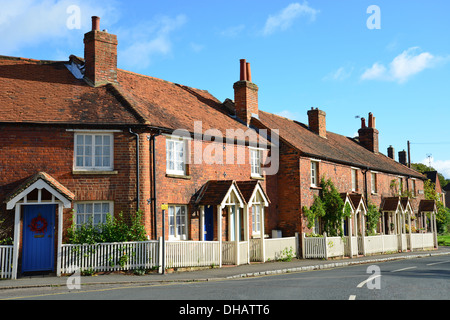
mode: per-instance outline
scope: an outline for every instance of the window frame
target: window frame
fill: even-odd
[[[187,205],[173,204],[169,204],[167,212],[168,216],[168,227],[169,241],[184,241],[188,240],[188,209]],[[178,226],[177,212],[176,208],[180,208],[180,219],[181,224],[182,225]],[[173,226],[171,220],[171,209],[173,209]],[[182,229],[182,234],[178,234],[180,226]],[[184,223],[181,222],[181,218],[183,217]],[[184,208],[184,214],[182,211]],[[172,228],[174,229],[172,233]]]
[[[258,178],[262,177],[262,149],[254,148],[249,148],[250,152],[250,159],[251,173],[251,177],[255,177]],[[257,155],[256,159],[255,160],[255,155]]]
[[[357,192],[358,190],[358,169],[356,168],[351,168],[351,188],[352,192]]]
[[[371,172],[371,193],[373,194],[377,194],[378,192],[378,180],[377,173],[375,172]]]
[[[114,171],[114,133],[110,132],[87,132],[81,131],[79,132],[75,132],[74,137],[74,146],[73,169],[76,171]],[[109,147],[109,166],[104,166],[103,161],[107,156],[104,155],[105,147]],[[88,146],[85,142],[86,136],[91,136],[90,155],[85,154]],[[102,142],[101,146],[96,144],[96,137],[102,136]],[[102,165],[97,167],[96,163],[97,157],[100,157],[102,160]],[[91,160],[91,165],[86,165],[86,156],[90,156]],[[104,137],[109,137],[110,140],[108,145],[103,144],[104,140]],[[101,156],[96,154],[96,148],[98,147],[102,148]],[[83,135],[83,144],[81,145],[78,144],[78,138]],[[78,165],[78,157],[82,157],[83,165]],[[79,148],[83,148],[83,151],[81,155],[79,153]]]
[[[261,229],[262,221],[261,221],[263,206],[261,203],[253,203],[252,208],[252,235],[255,236],[261,235]],[[255,209],[258,208],[258,210]]]
[[[318,187],[319,173],[319,161],[311,160],[310,171],[310,186],[313,187]]]
[[[76,228],[80,228],[84,225],[88,223],[90,218],[92,218],[92,225],[95,226],[106,222],[106,218],[108,214],[114,216],[114,201],[76,201],[74,207],[75,221],[74,219]],[[101,205],[102,209],[100,213],[101,217],[100,222],[96,223],[95,220],[95,205]],[[79,205],[83,205],[85,209],[87,205],[92,205],[92,213],[86,212],[86,210],[82,210],[85,212],[79,212]],[[79,214],[84,216],[84,223],[78,223],[78,218]],[[104,212],[103,207],[103,205],[108,204],[109,208],[108,207],[108,212]],[[90,216],[88,219],[87,216]]]
[[[166,174],[174,175],[185,176],[187,172],[187,160],[186,162],[187,156],[187,140],[182,138],[176,137],[171,137],[167,136],[166,139]],[[176,150],[175,146],[180,143],[183,147],[182,162],[176,159]],[[172,151],[173,155],[171,159],[169,156],[169,144],[173,143],[173,147]],[[181,163],[183,168],[181,171],[176,169],[177,162]],[[173,168],[175,169],[170,169],[170,163],[173,162]]]

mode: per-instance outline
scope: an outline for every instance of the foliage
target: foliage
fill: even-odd
[[[294,252],[292,247],[288,248],[285,248],[281,253],[280,258],[276,259],[279,261],[288,262],[292,261],[292,260],[295,256]]]
[[[68,231],[69,244],[92,244],[99,243],[120,242],[145,241],[146,239],[145,227],[142,223],[142,212],[139,212],[130,216],[130,224],[127,223],[124,218],[122,213],[116,218],[108,214],[105,223],[94,226],[91,221],[81,226],[76,226],[75,222],[73,222],[72,226]]]
[[[310,228],[314,225],[315,219],[320,217],[324,225],[324,230],[330,236],[344,235],[342,221],[351,216],[351,207],[348,203],[344,205],[344,203],[338,191],[331,180],[331,179],[326,180],[322,176],[321,183],[321,193],[320,197],[315,196],[313,205],[308,209],[307,207],[303,207],[303,211],[308,220],[308,228]]]
[[[366,231],[367,235],[373,235],[373,234],[376,229],[380,216],[380,212],[377,207],[377,206],[369,202],[368,205],[366,217],[367,229]]]
[[[1,219],[0,217],[0,245],[11,245],[13,244],[13,240],[11,236],[10,238],[11,231],[11,227],[8,227],[6,221],[6,219]]]
[[[444,233],[448,232],[448,228],[450,223],[450,210],[444,206],[440,198],[440,195],[436,192],[435,188],[435,184],[430,180],[426,180],[424,184],[424,189],[425,199],[430,200],[435,200],[437,209],[436,220],[437,228],[439,233]]]
[[[411,163],[411,168],[421,173],[424,173],[430,171],[438,171],[432,167],[429,167],[424,164],[420,163]],[[450,184],[450,179],[446,179],[442,174],[438,172],[437,174],[442,188],[446,186],[449,182]]]
[[[439,235],[438,238],[438,245],[441,246],[450,246],[450,234],[446,234],[448,235]]]

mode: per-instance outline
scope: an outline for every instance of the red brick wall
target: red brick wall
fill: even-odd
[[[269,213],[266,217],[266,233],[274,229],[278,229],[282,230],[284,236],[292,236],[297,232],[311,232],[307,228],[307,223],[302,214],[302,210],[303,206],[311,207],[315,195],[319,196],[320,188],[311,187],[311,158],[300,157],[298,151],[282,142],[280,148],[280,170],[276,176],[267,178],[267,187],[277,186],[276,191],[268,189],[269,196],[272,202],[269,209]],[[321,160],[318,165],[318,171],[319,179],[324,175],[326,179],[330,178],[335,185],[339,192],[352,192],[352,186],[351,171],[352,167]],[[382,203],[383,198],[397,195],[399,191],[391,189],[391,182],[394,178],[397,182],[399,176],[377,172],[377,194],[371,194],[371,172],[367,171],[367,192],[369,201],[379,207]],[[357,188],[356,192],[365,195],[365,186],[363,170],[357,169]],[[416,205],[413,209],[417,209],[418,202],[424,198],[423,194],[419,194],[419,190],[423,190],[423,180],[416,180],[416,198],[412,200],[413,206]],[[403,180],[404,189],[406,189],[406,176]],[[412,184],[409,181],[409,190],[411,191]]]
[[[157,192],[157,222],[158,238],[162,233],[161,204],[171,204],[188,205],[189,239],[195,240],[199,240],[200,236],[200,216],[199,212],[194,212],[193,206],[189,205],[193,199],[194,194],[209,180],[227,180],[246,181],[251,179],[251,167],[249,161],[249,148],[241,145],[227,145],[226,148],[234,148],[234,161],[232,164],[197,164],[193,163],[188,165],[187,172],[188,177],[176,177],[166,174],[166,137],[164,135],[156,137],[156,170]],[[221,143],[211,142],[201,142],[202,153],[206,148],[210,148],[214,145],[218,145],[220,149],[224,147]],[[236,164],[238,155],[242,150],[245,157],[245,164]],[[194,144],[194,140],[189,140],[192,162],[194,158]],[[168,235],[168,218],[166,213],[166,221],[165,229],[167,239]],[[223,224],[223,228],[227,228],[228,220],[224,217]],[[214,224],[217,225],[217,214],[215,211],[214,218]],[[263,187],[265,189],[266,180],[260,180]],[[222,152],[226,157],[226,149]],[[222,240],[226,240],[224,232]],[[250,226],[251,224],[251,215],[250,217]]]
[[[12,211],[7,212],[3,203],[5,196],[31,176],[41,171],[47,172],[76,195],[75,201],[114,201],[114,208],[115,214],[123,211],[125,215],[136,210],[136,194],[135,137],[127,132],[114,133],[114,169],[118,173],[111,175],[73,175],[74,139],[74,132],[70,132],[63,128],[40,126],[0,126],[0,194],[1,212],[5,215],[14,215]],[[71,223],[72,214],[71,210],[64,210],[64,227],[67,228]]]

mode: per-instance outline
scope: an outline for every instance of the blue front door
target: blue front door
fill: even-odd
[[[204,212],[204,240],[207,241],[213,241],[214,239],[214,234],[213,215],[214,217],[213,210],[213,206],[206,206]]]
[[[23,229],[24,230],[23,234],[22,271],[23,272],[54,271],[54,252],[55,244],[54,240],[55,226],[56,205],[23,205],[24,210]]]

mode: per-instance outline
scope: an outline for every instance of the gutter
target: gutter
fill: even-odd
[[[134,132],[129,127],[129,131],[132,135],[136,136],[136,195],[137,193],[136,200],[136,211],[139,211],[140,207],[140,159],[139,153],[140,155],[139,140],[139,134],[138,134]]]

